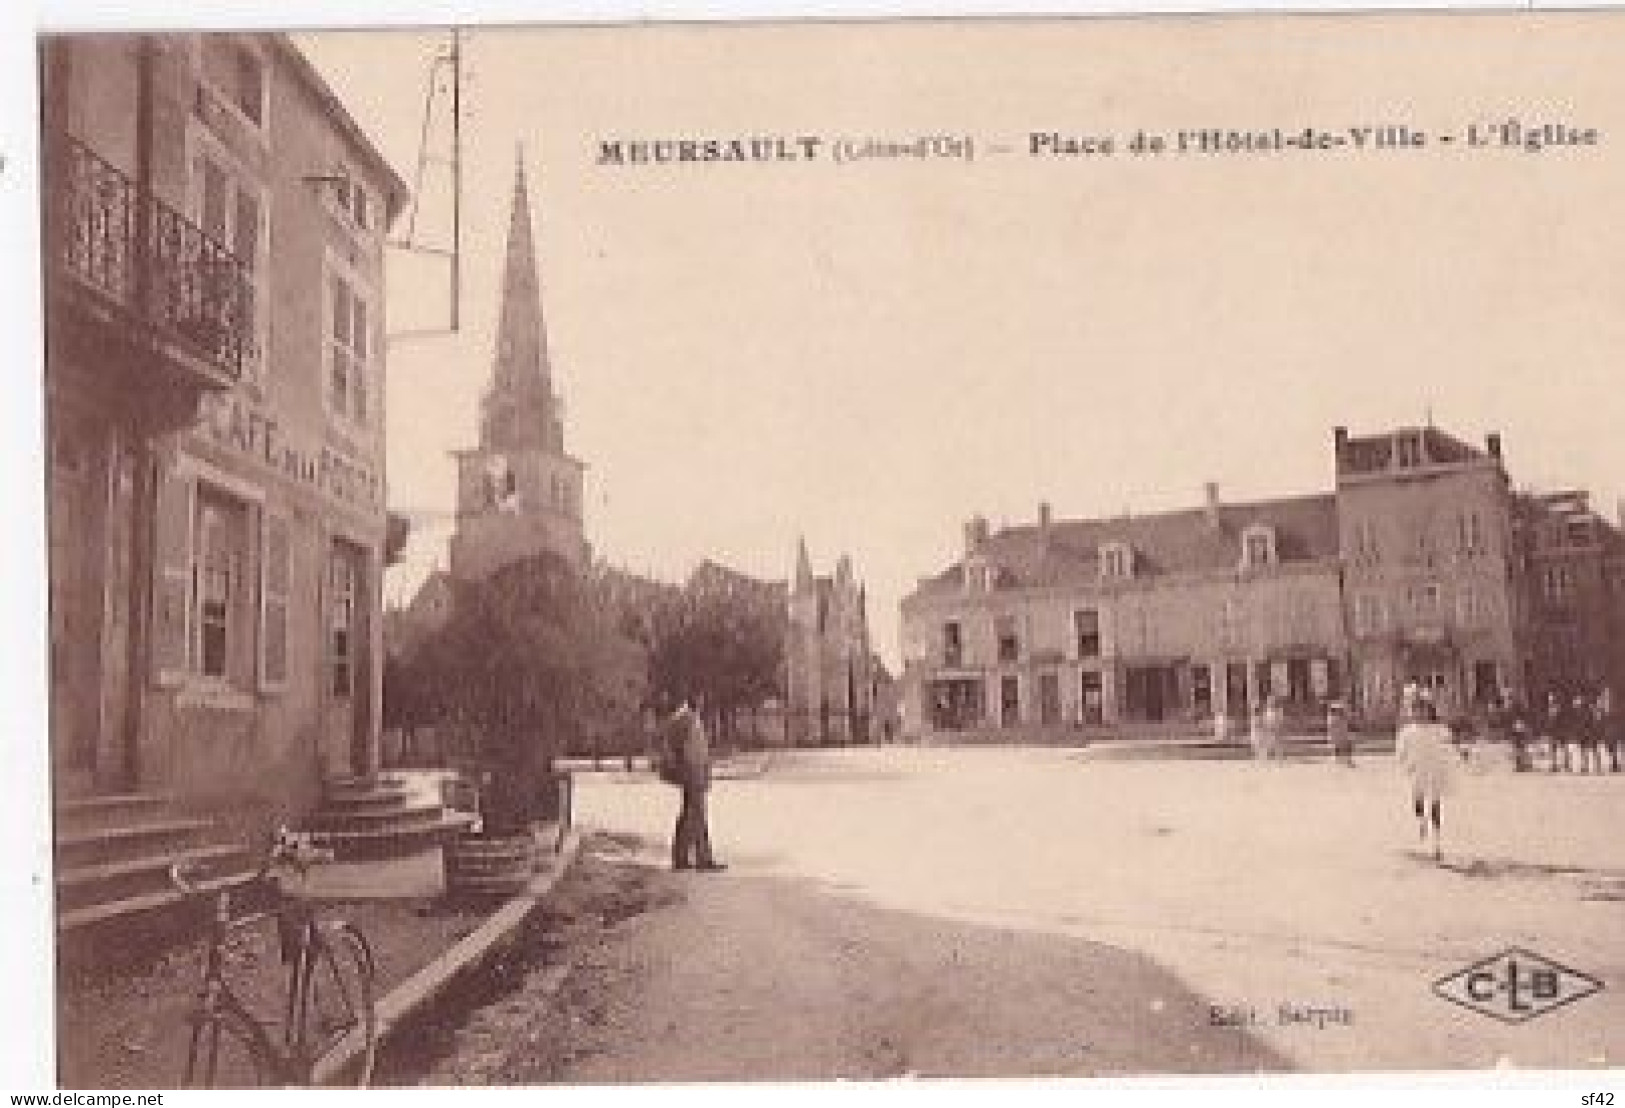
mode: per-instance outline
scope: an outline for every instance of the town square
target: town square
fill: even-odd
[[[1625,426],[1622,231],[1599,216],[1625,183],[1625,20],[1605,11],[1515,16],[841,22],[40,33],[42,646],[38,908],[55,1036],[44,1079],[65,1088],[401,1086],[1603,1072],[1625,1064]],[[1265,39],[1284,48],[1270,82],[1235,84]]]

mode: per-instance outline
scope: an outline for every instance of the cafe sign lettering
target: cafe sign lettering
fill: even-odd
[[[202,427],[211,440],[345,504],[376,508],[381,502],[381,484],[373,469],[328,446],[312,447],[291,437],[274,416],[250,406],[235,396],[206,395],[201,402]]]

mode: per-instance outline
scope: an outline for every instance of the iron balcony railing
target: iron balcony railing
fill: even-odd
[[[53,146],[52,177],[47,183],[53,216],[45,249],[61,271],[121,308],[137,326],[147,327],[202,359],[234,382],[257,354],[254,321],[254,285],[251,271],[227,248],[173,208],[149,196],[144,198],[133,180],[74,137],[59,134]]]

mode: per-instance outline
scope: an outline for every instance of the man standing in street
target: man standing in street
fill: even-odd
[[[674,832],[672,848],[672,865],[674,870],[692,869],[703,872],[718,872],[726,868],[713,858],[708,828],[707,799],[711,774],[709,743],[703,723],[686,700],[668,721],[665,756],[669,761],[669,773],[662,774],[681,789],[681,804]]]

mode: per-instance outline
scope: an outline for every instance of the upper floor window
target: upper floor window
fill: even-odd
[[[1397,464],[1403,468],[1410,468],[1418,466],[1422,463],[1422,447],[1420,435],[1412,432],[1400,435],[1396,442],[1396,456]]]
[[[372,230],[377,220],[376,200],[372,195],[360,175],[341,162],[334,170],[329,181],[328,199],[329,205],[344,221],[355,229],[363,232]]]
[[[189,206],[193,220],[215,245],[229,253],[246,270],[250,286],[246,332],[254,339],[247,345],[252,352],[261,349],[266,304],[267,216],[263,187],[220,144],[199,127],[190,134]],[[250,356],[244,359],[244,370],[251,380],[257,378],[264,359]]]
[[[1273,564],[1276,560],[1275,532],[1271,527],[1256,525],[1247,528],[1243,534],[1242,564],[1244,568],[1255,568]]]
[[[1018,634],[1014,617],[1006,615],[998,617],[995,622],[995,632],[997,640],[997,653],[999,662],[1013,662],[1019,659],[1020,647]]]
[[[368,294],[350,275],[336,268],[328,270],[328,292],[325,311],[326,318],[327,406],[331,413],[365,426],[371,418],[371,317]]]
[[[1440,614],[1441,588],[1437,583],[1430,582],[1411,586],[1407,590],[1407,598],[1412,611],[1420,618],[1435,618]]]
[[[1134,571],[1133,549],[1127,544],[1120,542],[1112,542],[1103,545],[1100,550],[1100,572],[1103,577],[1114,579],[1132,578]]]
[[[991,591],[996,580],[995,569],[984,557],[975,556],[967,560],[965,571],[966,586],[973,591]]]
[[[1374,593],[1362,593],[1355,596],[1355,610],[1354,617],[1355,629],[1358,634],[1367,635],[1380,633],[1384,629],[1385,615],[1382,597]]]
[[[1560,602],[1567,600],[1572,594],[1574,587],[1574,576],[1569,566],[1546,566],[1543,575],[1544,592],[1549,600]]]
[[[961,625],[957,622],[948,622],[943,625],[943,656],[945,665],[956,666],[961,665],[963,658],[963,647]]]
[[[207,34],[202,37],[203,74],[206,80],[239,115],[258,128],[263,128],[266,116],[267,84],[265,62],[258,52],[235,36],[220,34]]]
[[[1586,546],[1592,541],[1592,528],[1591,521],[1586,519],[1573,519],[1566,524],[1566,543],[1571,546]]]
[[[1098,611],[1093,609],[1075,611],[1074,618],[1078,658],[1092,658],[1099,657],[1101,653],[1101,641],[1099,615]]]
[[[1381,559],[1376,522],[1370,519],[1356,519],[1351,526],[1349,543],[1354,559],[1363,562],[1375,562]]]
[[[1466,555],[1474,555],[1484,553],[1486,549],[1482,517],[1478,510],[1470,510],[1459,513],[1457,517],[1457,544],[1459,553]]]

